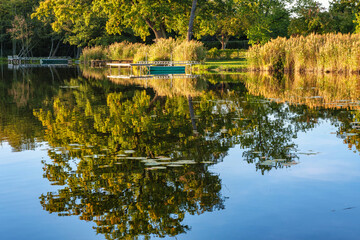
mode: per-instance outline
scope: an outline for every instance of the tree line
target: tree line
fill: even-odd
[[[84,46],[106,45],[120,41],[141,42],[150,43],[157,39],[170,37],[188,39],[195,38],[202,41],[219,40],[224,50],[230,39],[248,39],[250,44],[264,43],[279,36],[284,37],[295,35],[307,35],[311,33],[327,33],[332,32],[351,33],[360,32],[360,3],[356,0],[332,0],[327,10],[320,3],[313,0],[159,0],[155,1],[141,0],[0,0],[0,52],[1,56],[11,55],[34,56],[78,55]]]

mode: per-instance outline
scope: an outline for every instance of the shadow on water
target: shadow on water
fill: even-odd
[[[0,140],[9,142],[13,149],[18,151],[36,147],[37,141],[46,141],[50,147],[48,151],[49,160],[43,161],[44,175],[51,184],[59,187],[58,191],[41,194],[40,203],[47,212],[55,212],[62,216],[76,215],[83,220],[94,222],[96,231],[111,239],[159,236],[175,236],[188,231],[191,227],[182,223],[186,214],[200,214],[211,211],[224,209],[226,197],[222,194],[222,185],[220,177],[209,170],[210,166],[220,162],[227,156],[229,149],[237,146],[243,149],[243,159],[254,166],[262,175],[271,170],[290,167],[298,163],[298,151],[294,140],[299,132],[305,132],[317,126],[320,120],[328,120],[338,128],[337,134],[348,144],[359,149],[358,129],[359,113],[358,85],[356,80],[338,86],[340,79],[311,77],[310,81],[303,76],[282,76],[277,79],[271,76],[255,75],[207,75],[196,79],[136,80],[107,81],[103,73],[83,71],[83,75],[77,75],[77,70],[58,71],[57,75],[53,69],[39,71],[32,69],[25,73],[15,72],[0,83],[1,100],[0,131]],[[341,106],[330,104],[335,102],[346,103]]]

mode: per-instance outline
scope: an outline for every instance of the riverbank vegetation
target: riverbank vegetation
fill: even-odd
[[[0,57],[8,55],[31,56],[69,56],[78,58],[83,48],[101,46],[92,52],[104,57],[115,58],[118,53],[102,54],[101,48],[105,49],[117,42],[129,42],[134,44],[133,48],[138,47],[137,52],[149,51],[148,46],[161,39],[171,38],[182,41],[194,38],[204,44],[208,50],[215,48],[246,48],[250,45],[263,44],[278,37],[306,36],[312,33],[322,34],[338,32],[346,34],[358,32],[360,20],[360,6],[357,0],[332,0],[327,10],[314,0],[214,0],[162,0],[156,1],[136,0],[111,0],[107,1],[97,0],[67,0],[59,1],[37,0],[0,0]],[[185,51],[180,50],[179,54],[173,52],[173,56],[177,56]],[[130,57],[136,54],[130,51]],[[124,57],[122,52],[118,57]],[[164,58],[169,58],[168,52]],[[189,58],[188,55],[181,58]],[[217,51],[212,50],[212,54]]]
[[[151,45],[147,45],[140,43],[131,43],[126,41],[112,44],[106,47],[98,46],[84,48],[81,59],[82,61],[87,62],[91,60],[128,60],[136,62],[148,60],[149,61],[168,61],[172,60],[177,61],[203,61],[206,56],[206,51],[202,43],[197,41],[185,41],[175,40],[172,38],[167,39],[160,39]]]
[[[330,33],[322,35],[316,34],[311,34],[305,37],[301,36],[288,38],[279,38],[270,41],[263,46],[257,45],[251,48],[248,52],[249,67],[253,70],[283,71],[288,72],[325,72],[348,73],[360,72],[360,34],[336,34]]]

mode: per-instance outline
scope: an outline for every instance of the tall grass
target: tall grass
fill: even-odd
[[[140,43],[130,43],[126,41],[118,43],[114,43],[106,47],[102,47],[98,46],[85,48],[82,53],[81,60],[87,62],[94,60],[133,60],[134,62],[147,60],[150,61],[159,61],[163,60],[168,61],[172,60],[177,61],[201,61],[205,59],[206,55],[206,51],[202,43],[197,41],[180,41],[171,38],[167,39],[163,39],[157,40],[153,45],[147,45]]]
[[[108,46],[107,51],[108,57],[112,60],[128,60],[133,59],[136,53],[138,52],[139,48],[143,47],[144,45],[145,44],[137,43],[132,43],[125,41],[124,42],[114,43]]]
[[[101,46],[97,46],[93,47],[87,47],[83,49],[82,54],[80,58],[81,61],[88,62],[91,60],[103,60],[108,59],[108,57],[107,52],[105,48]]]
[[[167,61],[171,60],[173,56],[172,57],[173,50],[178,43],[173,39],[171,38],[167,39],[160,39],[150,46],[148,54],[148,60],[151,61],[163,61],[161,60]]]
[[[272,40],[263,46],[257,45],[250,48],[247,54],[250,69],[255,70],[281,71],[300,72],[329,72],[348,73],[360,71],[360,34],[336,34],[332,33],[323,35],[313,34],[306,36],[292,37],[288,39],[284,38],[279,38]]]
[[[192,40],[191,42],[185,41],[179,42],[175,47],[173,51],[174,59],[174,61],[201,61],[205,59],[206,55],[206,51],[204,47],[203,43],[196,41]]]

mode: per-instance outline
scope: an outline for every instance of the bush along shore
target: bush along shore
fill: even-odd
[[[325,34],[324,35],[312,34],[305,37],[301,36],[297,37],[292,37],[288,39],[284,38],[279,38],[272,40],[264,45],[257,45],[250,48],[247,54],[248,66],[250,70],[257,71],[261,70],[270,71],[295,72],[311,72],[356,73],[360,73],[360,34],[342,34]]]
[[[130,60],[134,62],[143,61],[193,61],[203,61],[206,56],[206,50],[202,42],[194,41],[181,41],[170,38],[168,39],[163,39],[157,40],[153,45],[147,45],[140,43],[131,43],[126,41],[112,44],[105,47],[102,46],[88,47],[84,49],[80,60],[86,63],[90,62],[92,60]]]
[[[81,62],[88,64],[93,60],[99,60],[102,64],[95,64],[90,66],[105,66],[106,61],[117,61],[121,60],[126,62],[151,61],[200,61],[202,64],[194,66],[193,70],[196,72],[242,72],[247,71],[246,58],[246,50],[242,49],[231,49],[221,50],[214,48],[207,51],[202,42],[194,41],[189,41],[191,42],[175,40],[170,38],[171,39],[162,39],[151,45],[147,45],[140,43],[131,43],[126,41],[112,44],[108,46],[102,46],[88,47],[84,49],[81,58],[80,57]]]

